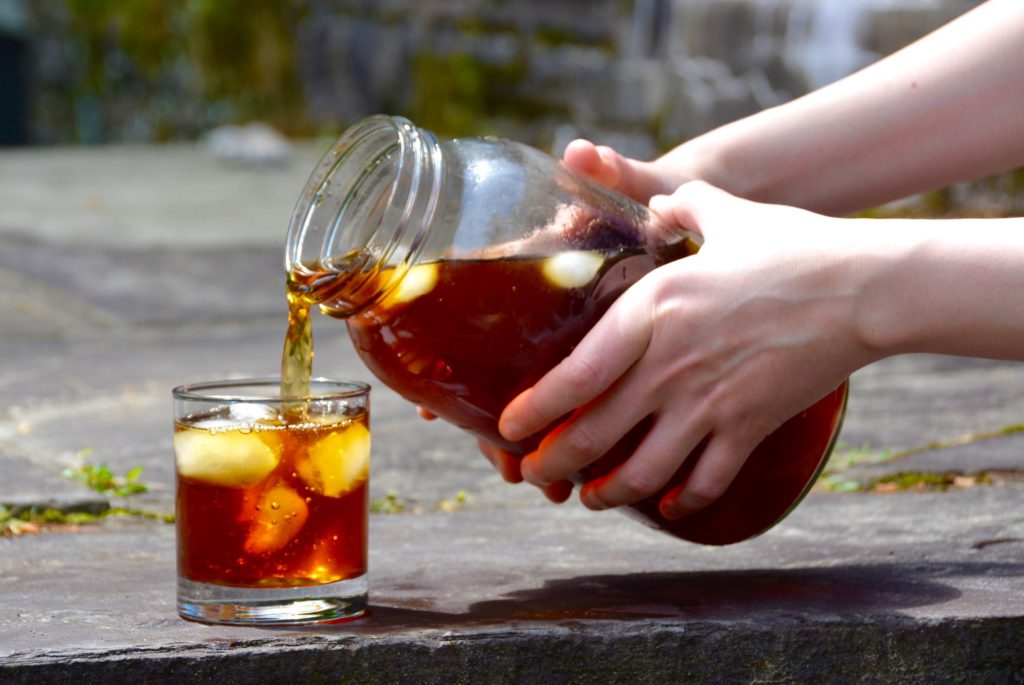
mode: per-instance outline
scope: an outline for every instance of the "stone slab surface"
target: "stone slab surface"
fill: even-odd
[[[26,237],[0,238],[0,272],[9,285],[21,284],[19,290],[33,293],[19,302],[25,315],[43,321],[66,317],[91,329],[114,330],[134,324],[154,327],[183,324],[198,326],[215,322],[219,325],[261,316],[280,318],[286,310],[283,293],[285,279],[283,261],[284,228],[275,246],[238,245],[183,249],[164,247],[116,247],[62,243],[57,245]]]
[[[0,504],[6,494],[21,492],[29,481],[35,491],[44,473],[50,473],[55,488],[68,489],[59,472],[86,462],[107,464],[119,474],[142,464],[144,479],[161,499],[163,508],[170,510],[173,479],[171,448],[171,389],[177,384],[205,379],[272,375],[279,360],[284,324],[274,320],[237,328],[228,326],[214,331],[191,329],[159,335],[135,335],[121,339],[45,344],[23,352],[26,358],[32,356],[35,372],[24,366],[0,374],[0,463],[10,466],[0,477]],[[418,420],[413,407],[386,388],[374,383],[371,423],[374,435],[372,497],[378,498],[393,490],[400,498],[429,506],[464,489],[471,494],[470,505],[516,506],[544,501],[534,488],[507,486],[476,451],[474,441],[447,424]],[[329,375],[373,380],[342,337],[341,326],[324,317],[316,322],[321,335],[316,367]]]
[[[1020,501],[1021,491],[991,488],[947,495],[815,496],[774,531],[748,543],[726,548],[697,547],[639,527],[614,513],[596,516],[577,507],[372,517],[371,616],[358,622],[298,629],[256,629],[200,626],[179,620],[174,612],[173,537],[171,527],[109,527],[95,532],[0,541],[0,575],[18,587],[17,598],[5,594],[0,619],[0,679],[14,683],[65,680],[86,683],[144,673],[148,682],[173,682],[187,672],[190,682],[263,681],[358,682],[664,682],[663,678],[701,682],[761,681],[871,682],[892,675],[904,682],[936,682],[956,671],[958,682],[994,682],[1019,674],[1024,607],[1024,520],[1002,513]],[[933,515],[936,506],[957,512],[946,520]]]
[[[880,463],[856,466],[843,471],[844,478],[863,482],[888,475],[911,472],[938,474],[951,473],[971,476],[987,472],[1006,473],[1016,477],[1024,476],[1024,432],[982,439],[966,444],[925,450]]]
[[[1024,388],[1023,366],[1019,363],[928,355],[907,355],[884,360],[860,371],[852,378],[851,391],[853,397],[841,437],[842,442],[851,446],[867,445],[872,448],[900,450],[918,447],[933,441],[952,439],[965,434],[995,431],[1021,423]]]
[[[177,144],[154,147],[121,145],[92,148],[33,148],[0,150],[0,231],[33,236],[42,235],[56,243],[91,245],[100,244],[154,248],[186,244],[196,246],[223,246],[280,245],[300,191],[317,160],[330,144],[327,140],[298,145],[288,165],[253,168],[225,164],[194,144]]]
[[[116,519],[70,531],[0,539],[0,682],[377,682],[381,683],[816,682],[1010,682],[1024,680],[1024,524],[1020,480],[942,493],[813,493],[788,520],[759,539],[726,548],[700,548],[645,529],[613,512],[594,514],[573,503],[557,508],[528,486],[507,486],[476,452],[473,440],[441,422],[425,422],[393,391],[374,385],[372,498],[393,494],[419,513],[371,516],[372,615],[358,623],[289,630],[214,628],[186,623],[174,614],[174,527],[154,521]],[[88,460],[123,472],[140,465],[151,492],[126,503],[159,512],[172,510],[170,389],[181,382],[276,373],[285,321],[280,260],[284,226],[316,150],[302,147],[291,167],[256,171],[222,166],[188,145],[171,147],[0,152],[0,504],[106,502],[60,474]],[[854,376],[842,444],[878,452],[905,450],[1024,423],[1024,364],[910,355],[877,363]],[[847,475],[866,478],[896,470],[1021,470],[1024,437],[1014,434],[943,449],[924,449],[898,462],[857,467]],[[369,379],[338,322],[317,318],[317,373]],[[462,491],[469,497],[455,513],[436,512],[434,503]]]

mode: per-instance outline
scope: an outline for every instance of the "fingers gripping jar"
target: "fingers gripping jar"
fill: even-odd
[[[320,307],[329,316],[344,321],[357,352],[375,376],[406,399],[513,454],[524,455],[535,449],[543,433],[519,442],[508,442],[497,432],[498,416],[509,402],[569,354],[617,297],[645,274],[663,264],[695,254],[700,245],[692,234],[666,223],[642,205],[572,173],[556,160],[528,146],[497,138],[468,138],[439,142],[434,135],[399,117],[373,116],[349,128],[321,160],[304,189],[290,227],[286,251],[290,296]],[[725,494],[707,508],[681,521],[666,521],[658,514],[658,498],[687,477],[700,452],[693,453],[662,492],[627,509],[640,520],[686,540],[710,544],[734,543],[767,530],[790,511],[814,481],[839,430],[846,394],[845,384],[774,432],[759,446]],[[603,457],[578,476],[579,483],[608,473],[632,453],[651,422],[646,419]]]

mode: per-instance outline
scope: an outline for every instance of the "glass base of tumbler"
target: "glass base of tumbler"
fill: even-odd
[[[322,585],[284,588],[235,587],[201,583],[178,577],[178,614],[185,619],[209,624],[282,626],[341,620],[357,618],[365,613],[367,602],[367,581],[365,576]]]

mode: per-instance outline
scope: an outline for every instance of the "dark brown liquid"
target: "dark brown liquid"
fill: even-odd
[[[368,489],[365,469],[355,478],[345,470],[344,460],[352,456],[332,448],[368,437],[366,414],[317,423],[268,423],[255,433],[251,428],[208,430],[191,422],[177,422],[175,446],[178,452],[177,499],[179,569],[187,579],[197,582],[237,586],[281,587],[325,584],[363,575],[366,565]],[[228,452],[255,439],[265,441],[280,457],[274,468],[257,480],[223,473],[183,475],[181,467],[189,442],[179,436],[188,433],[210,445],[221,445]],[[317,444],[327,450],[317,453]]]
[[[444,419],[515,454],[525,454],[535,448],[540,436],[518,442],[507,442],[497,431],[498,418],[507,404],[566,356],[622,292],[646,273],[675,256],[670,249],[658,255],[636,250],[607,253],[597,274],[582,287],[560,287],[544,275],[544,258],[493,260],[451,260],[417,267],[436,269],[436,281],[430,291],[408,302],[393,303],[388,300],[346,320],[349,333],[362,360],[375,375],[412,402],[426,407]]]
[[[551,280],[548,257],[475,260],[450,260],[416,266],[404,279],[414,281],[407,293],[397,288],[358,313],[341,312],[358,353],[374,375],[412,402],[514,454],[525,455],[535,448],[542,435],[515,443],[504,440],[497,430],[498,418],[506,405],[567,355],[623,291],[655,267],[695,252],[693,243],[686,241],[654,250],[616,249],[593,253],[603,258],[598,272],[584,284],[565,286]],[[632,512],[643,522],[688,540],[710,544],[734,543],[764,531],[786,514],[810,486],[838,429],[845,403],[845,384],[775,431],[757,448],[727,492],[714,504],[680,522],[662,520],[656,506],[662,494],[685,480],[700,450],[690,456],[663,492],[632,507]],[[339,284],[341,276],[325,271],[307,273],[291,286],[331,309],[330,300],[345,301],[345,288]],[[578,478],[585,481],[606,474],[630,455],[647,430],[645,421]],[[389,282],[393,275],[387,271],[369,275],[370,291]]]

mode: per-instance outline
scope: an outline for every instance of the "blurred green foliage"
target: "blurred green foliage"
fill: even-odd
[[[318,121],[310,116],[299,63],[300,24],[309,17],[309,3],[230,0],[189,0],[180,4],[159,0],[67,0],[33,6],[38,32],[63,42],[62,56],[68,68],[58,75],[55,83],[43,84],[51,101],[37,109],[61,140],[91,143],[125,138],[125,121],[133,119],[145,127],[142,139],[164,140],[195,137],[205,129],[223,123],[262,119],[291,136],[314,135],[352,123]],[[548,108],[518,93],[528,71],[525,55],[505,64],[489,63],[463,53],[438,54],[425,50],[411,54],[409,92],[394,94],[394,113],[402,114],[445,136],[496,133],[502,120],[551,113]],[[466,35],[481,35],[491,29],[480,22],[467,22]],[[380,11],[371,6],[366,10],[376,18]]]
[[[444,135],[453,136],[498,134],[500,130],[499,121],[503,118],[524,118],[530,116],[531,102],[518,94],[518,88],[526,77],[527,66],[524,58],[505,64],[491,64],[464,53],[441,55],[424,52],[414,57],[413,66],[413,91],[407,115],[419,125]]]
[[[43,3],[31,6],[38,33],[59,39],[63,45],[61,56],[69,67],[59,84],[46,84],[64,97],[66,137],[79,142],[96,142],[120,137],[111,128],[123,122],[109,114],[116,108],[137,110],[153,129],[152,138],[160,140],[197,134],[203,127],[229,120],[265,119],[287,133],[304,133],[308,127],[304,97],[297,68],[295,28],[304,11],[303,4],[236,0],[189,0],[180,4],[161,0],[65,0],[63,4]],[[193,117],[192,130],[182,130],[179,108],[187,106],[186,100],[204,103],[208,111]]]
[[[1015,170],[925,192],[902,201],[859,212],[857,216],[868,218],[949,218],[1022,216],[1022,199],[1024,195],[1024,167]]]
[[[294,116],[304,106],[297,65],[295,27],[301,13],[293,3],[271,2],[248,2],[244,0],[191,0],[186,6],[186,17],[190,23],[191,47],[207,96],[213,98],[230,98],[241,103],[244,110],[253,116],[268,112],[273,115],[288,114]]]

